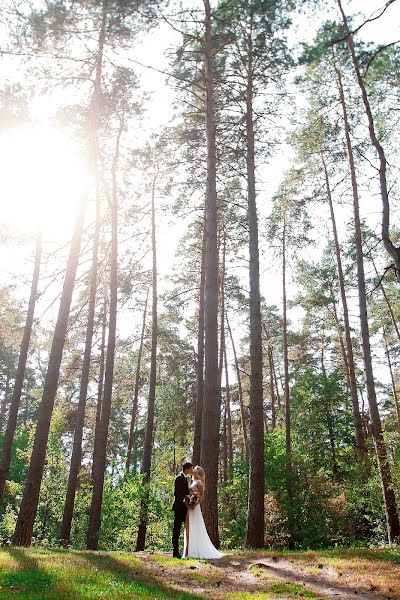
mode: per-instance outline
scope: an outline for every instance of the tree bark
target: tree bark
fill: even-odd
[[[293,548],[293,509],[294,505],[293,494],[293,484],[292,480],[293,476],[292,461],[291,434],[291,415],[289,377],[288,335],[287,318],[287,304],[286,275],[287,215],[286,213],[287,209],[286,204],[283,209],[283,226],[282,249],[282,284],[283,306],[283,347],[284,369],[284,396],[285,418],[285,460],[286,480],[288,503],[288,518],[289,540],[289,547]]]
[[[388,308],[389,314],[398,339],[400,343],[400,333],[396,319],[392,308],[391,303],[384,287],[382,281],[380,281],[379,286],[380,288],[386,304]],[[371,255],[371,259],[376,275],[379,276],[376,266],[375,262],[372,256]]]
[[[4,436],[3,446],[0,464],[0,504],[2,502],[6,481],[11,463],[12,449],[12,445],[16,429],[23,385],[30,342],[34,316],[35,307],[38,294],[38,286],[40,271],[42,248],[42,237],[41,232],[38,232],[36,240],[34,269],[26,318],[20,350],[12,398],[10,405],[9,414]],[[7,397],[7,388],[4,396]]]
[[[9,373],[8,371],[6,377],[6,381],[3,400],[1,405],[0,414],[0,432],[2,431],[3,427],[3,425],[6,419],[7,407],[9,397],[10,383],[11,378]]]
[[[141,335],[137,359],[133,400],[132,407],[130,430],[129,435],[125,470],[127,474],[129,473],[131,461],[131,457],[134,437],[135,435],[135,428],[137,419],[138,401],[140,381],[140,376],[141,362],[143,350],[145,332],[148,298],[148,292],[147,295],[143,315]]]
[[[275,430],[276,424],[276,418],[275,397],[274,380],[273,367],[272,346],[268,343],[268,360],[269,364],[270,384],[271,408],[271,428]]]
[[[107,448],[108,434],[111,411],[113,383],[116,336],[117,305],[118,297],[118,246],[117,242],[118,226],[118,201],[117,176],[120,148],[120,142],[124,126],[124,115],[122,115],[117,135],[112,167],[111,229],[110,279],[109,324],[103,395],[100,422],[96,431],[94,447],[92,472],[93,476],[93,486],[87,538],[87,550],[97,550],[98,546],[101,522],[101,512],[107,457]]]
[[[353,348],[350,325],[347,299],[340,247],[337,230],[335,214],[328,173],[324,157],[321,150],[321,158],[323,166],[332,227],[334,242],[339,285],[343,311],[343,317],[345,334],[347,359],[352,406],[353,418],[354,423],[357,449],[360,456],[364,456],[367,452],[363,427],[359,407]]]
[[[372,430],[379,469],[385,508],[389,543],[393,542],[400,534],[400,525],[390,469],[377,400],[372,363],[367,305],[366,298],[364,263],[358,189],[354,159],[350,135],[350,128],[340,70],[335,66],[339,93],[343,116],[346,144],[352,185],[357,268],[358,294],[359,298],[361,331],[366,383]]]
[[[155,402],[157,371],[157,345],[158,329],[157,294],[157,261],[156,238],[155,201],[155,195],[157,172],[156,172],[153,179],[151,212],[152,216],[152,324],[151,357],[149,388],[149,397],[148,402],[146,430],[141,473],[143,474],[143,493],[141,503],[140,519],[137,538],[136,551],[143,551],[145,547],[147,528],[150,478],[151,472],[151,460],[153,443],[155,408]]]
[[[400,435],[400,409],[398,396],[396,384],[391,361],[389,349],[387,341],[386,330],[384,325],[383,327],[383,338],[388,365],[389,370],[391,379],[393,398],[396,413],[397,425],[398,432]]]
[[[62,546],[66,548],[69,544],[78,479],[81,466],[82,454],[82,444],[90,369],[95,317],[96,299],[98,272],[98,263],[100,228],[100,198],[98,190],[96,188],[96,218],[93,245],[89,298],[85,345],[82,366],[79,397],[77,410],[73,444],[68,483],[60,534],[60,541]],[[93,169],[95,177],[97,177],[97,132],[94,132],[93,148],[92,150],[94,162]]]
[[[207,477],[207,484],[203,507],[205,523],[210,537],[215,546],[219,547],[217,494],[218,476],[220,408],[218,361],[218,270],[216,166],[214,86],[214,73],[211,25],[211,8],[209,0],[203,0],[205,11],[204,60],[206,95],[205,103],[206,121],[207,155],[206,210],[206,248],[205,271],[205,356],[204,389],[201,443],[201,464],[205,470]]]
[[[229,379],[228,368],[226,345],[226,341],[224,336],[223,345],[224,358],[225,372],[225,386],[226,386],[225,403],[226,434],[227,464],[227,480],[228,482],[232,480],[233,470],[233,451],[232,428],[231,412]]]
[[[200,285],[199,298],[198,321],[197,356],[196,374],[197,378],[197,390],[195,414],[194,440],[192,461],[194,465],[200,464],[201,438],[202,421],[204,388],[204,322],[205,276],[206,244],[206,216],[204,216],[201,257]]]
[[[226,314],[226,319],[234,356],[234,362],[236,373],[237,380],[238,384],[238,395],[240,411],[241,421],[242,434],[246,457],[248,457],[248,440],[246,420],[243,398],[243,391],[242,387],[240,370],[234,341],[229,321],[228,322],[228,317]]]
[[[99,374],[97,394],[96,414],[95,425],[95,433],[99,426],[101,419],[101,410],[103,395],[104,381],[105,361],[105,357],[107,320],[107,298],[104,298],[103,310],[102,319],[102,333],[100,346],[99,369]]]
[[[359,65],[354,46],[353,37],[348,24],[347,18],[343,9],[341,0],[337,0],[339,8],[341,14],[346,35],[347,44],[349,49],[357,81],[361,94],[368,122],[369,133],[371,142],[377,153],[379,160],[379,175],[382,204],[382,216],[381,233],[384,246],[386,250],[393,260],[395,271],[399,279],[400,276],[400,247],[396,247],[390,238],[390,207],[389,194],[386,174],[387,162],[384,150],[377,137],[374,120],[365,85],[361,74]]]
[[[58,386],[60,368],[67,329],[77,269],[79,261],[84,218],[87,200],[86,192],[82,199],[79,209],[70,248],[61,296],[57,320],[54,332],[52,344],[39,412],[28,473],[12,544],[18,546],[30,546],[34,523],[37,511],[41,484],[45,463],[46,452],[51,418]]]
[[[280,413],[281,407],[281,396],[279,391],[278,380],[276,373],[275,364],[273,353],[273,348],[271,348],[271,354],[272,364],[274,379],[276,393],[278,414]]]
[[[260,548],[264,546],[264,445],[262,349],[262,330],[260,298],[258,224],[256,198],[254,129],[253,118],[253,57],[252,34],[251,29],[247,39],[247,79],[246,102],[246,156],[248,205],[247,216],[249,232],[249,273],[250,295],[250,385],[250,430],[249,461],[250,465],[249,480],[248,510],[246,532],[246,546],[253,548]]]
[[[342,334],[342,326],[339,319],[333,287],[330,286],[331,293],[333,301],[332,300],[333,312],[333,316],[339,340],[339,344],[342,356],[346,379],[349,392],[351,389],[350,379],[349,364],[346,350],[345,345]]]

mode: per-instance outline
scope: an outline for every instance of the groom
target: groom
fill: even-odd
[[[174,500],[172,508],[175,514],[174,520],[172,541],[173,549],[173,558],[181,558],[181,554],[179,552],[179,540],[182,524],[185,523],[187,514],[187,509],[184,502],[185,496],[189,494],[189,486],[187,477],[192,474],[193,469],[191,462],[185,462],[182,467],[182,472],[175,478],[174,493]]]

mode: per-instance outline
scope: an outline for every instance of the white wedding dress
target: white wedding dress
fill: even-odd
[[[215,548],[208,535],[201,509],[200,504],[197,504],[194,509],[188,508],[189,528],[189,542],[188,553],[187,550],[187,534],[185,528],[184,541],[184,550],[183,557],[205,559],[215,559],[222,558],[224,555]],[[196,488],[196,482],[193,482],[189,489],[192,493]]]

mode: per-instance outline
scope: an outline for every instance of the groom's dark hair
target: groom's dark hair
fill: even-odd
[[[182,466],[182,470],[183,472],[187,469],[193,468],[192,467],[192,463],[188,462],[184,462]]]

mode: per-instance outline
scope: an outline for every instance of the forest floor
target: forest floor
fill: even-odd
[[[198,598],[241,600],[280,600],[297,599],[374,600],[385,599],[400,600],[400,550],[392,549],[369,550],[365,549],[341,549],[326,551],[292,552],[231,552],[218,561],[176,560],[166,554],[145,552],[132,554],[127,553],[50,550],[38,548],[27,549],[10,547],[0,550],[0,600],[19,599],[32,600],[120,600],[129,598],[194,600]]]

